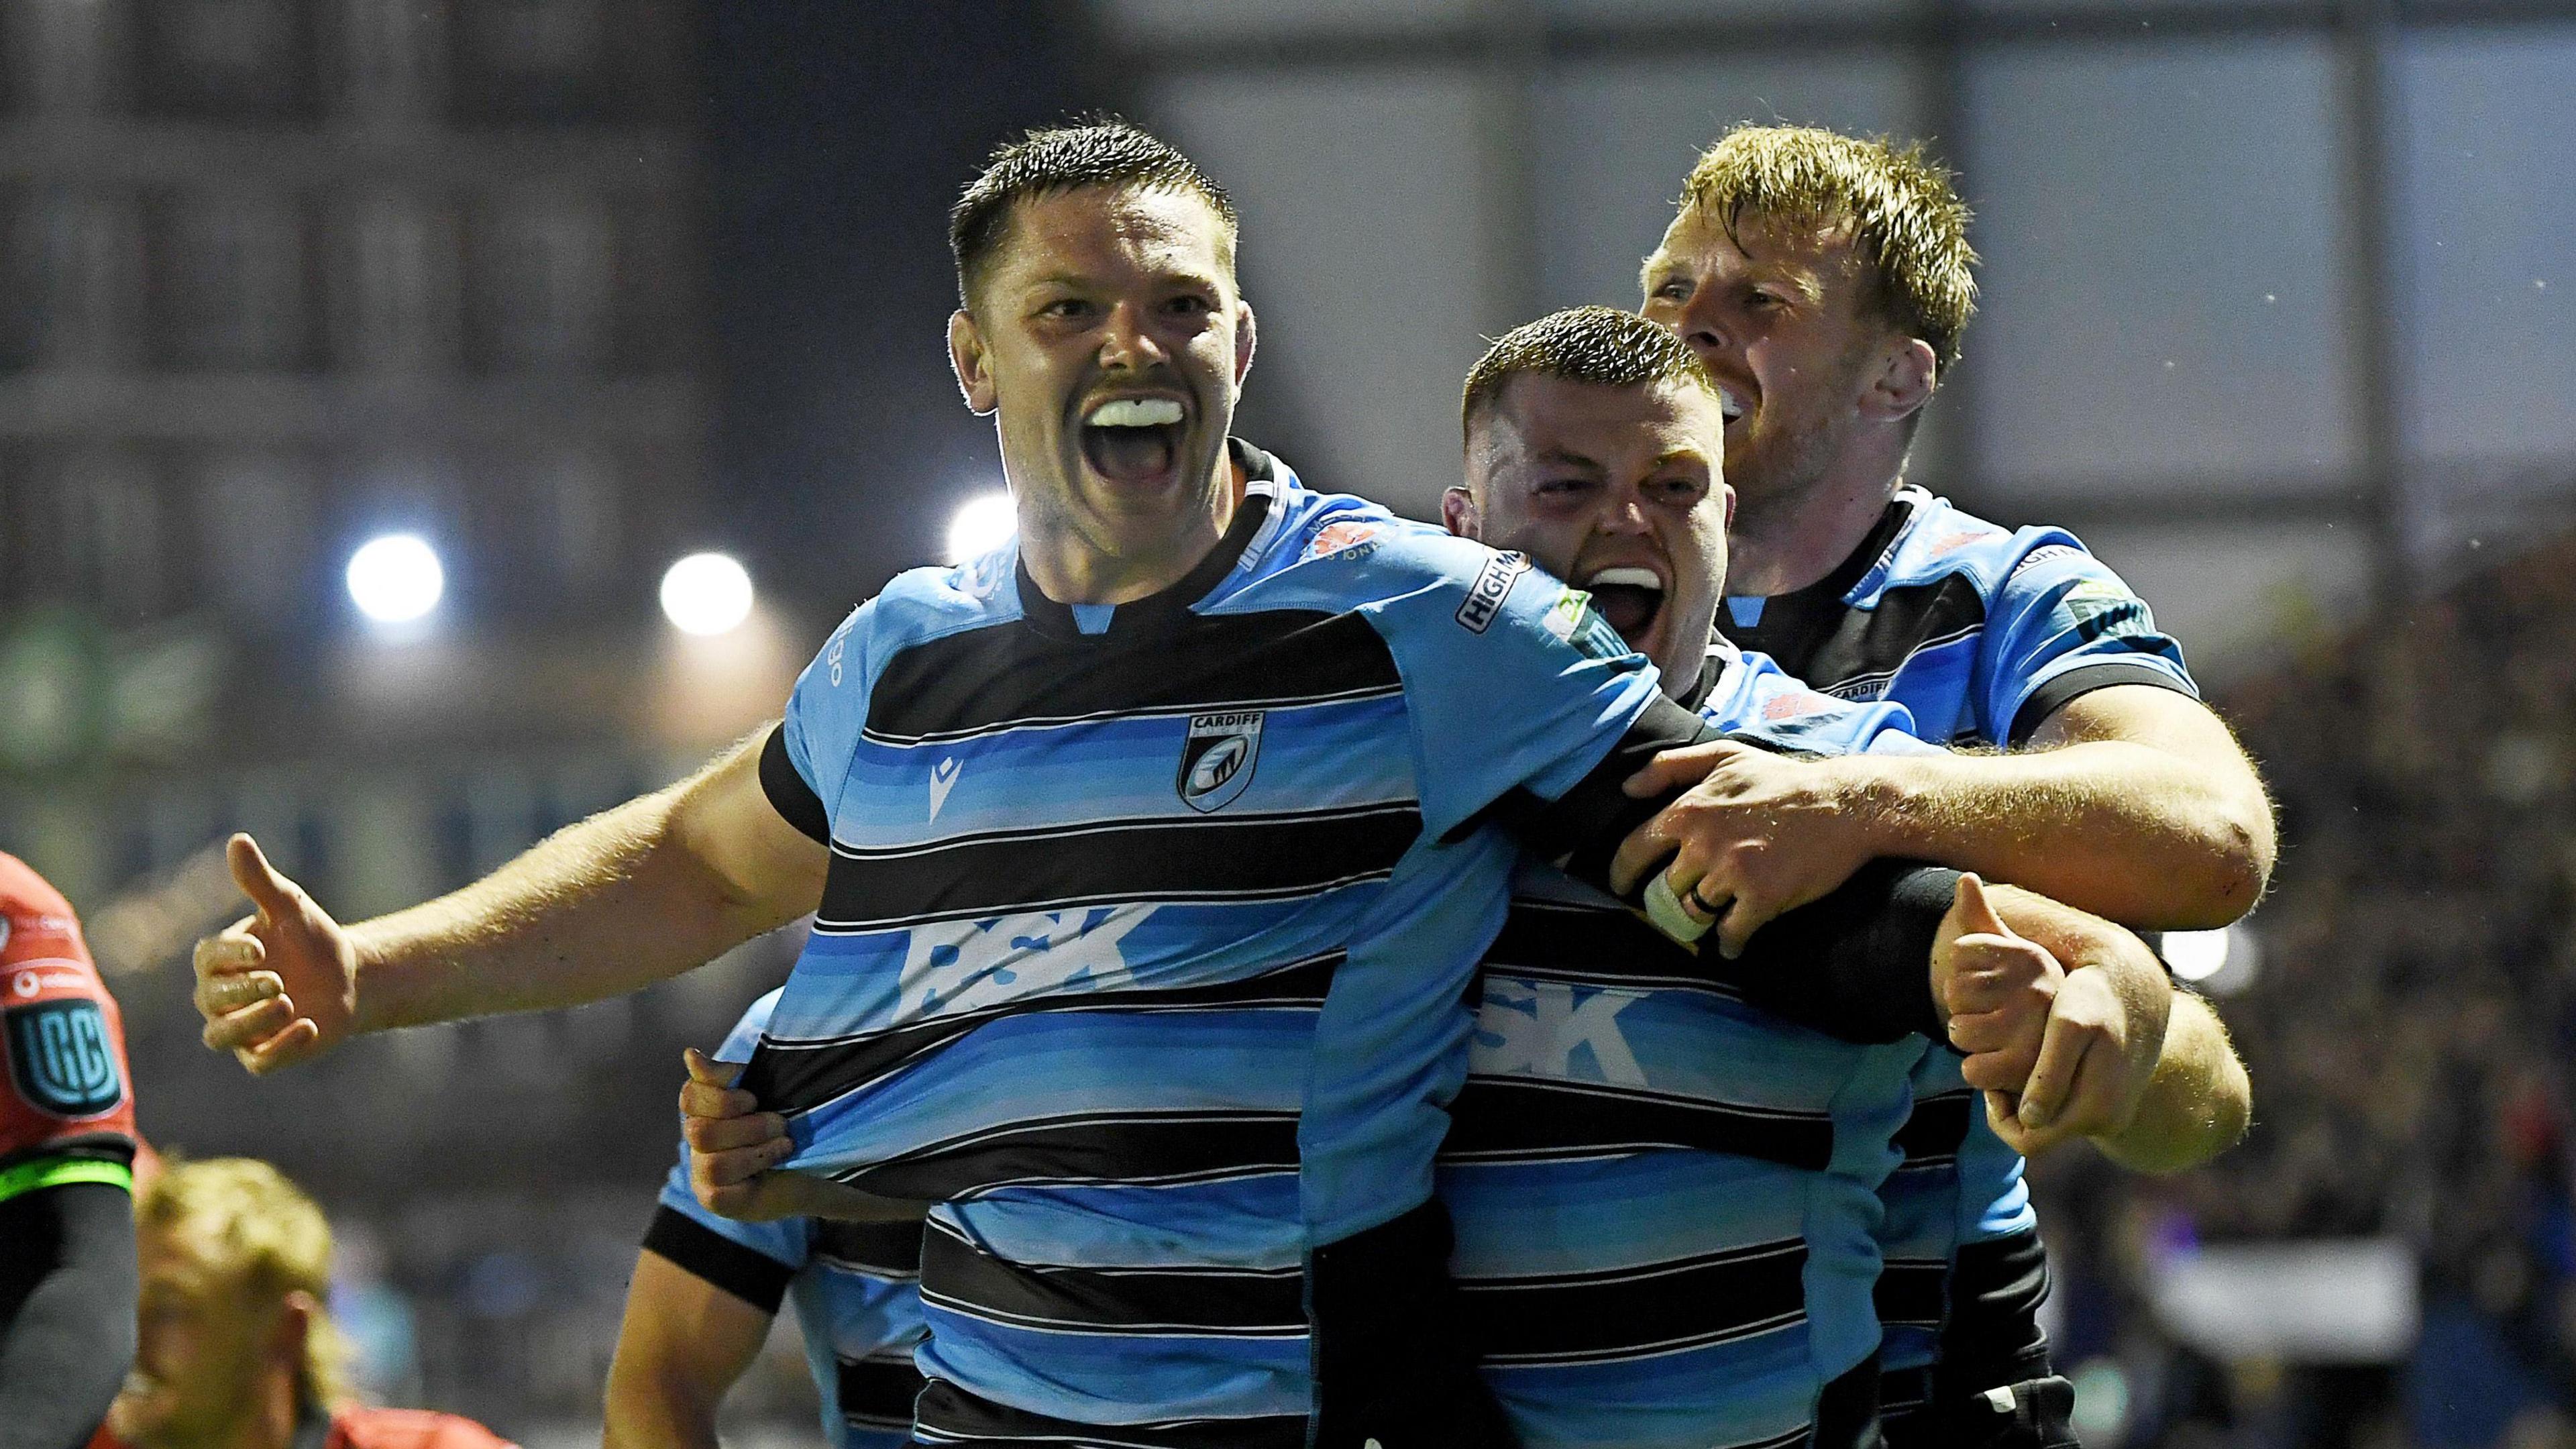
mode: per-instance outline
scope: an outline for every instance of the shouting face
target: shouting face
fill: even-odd
[[[1450,491],[1444,508],[1450,528],[1497,548],[1522,551],[1547,570],[1593,595],[1596,610],[1636,649],[1652,658],[1673,694],[1686,690],[1701,670],[1726,569],[1726,528],[1732,503],[1721,469],[1726,421],[1722,400],[1698,384],[1662,382],[1627,387],[1580,383],[1540,373],[1525,373],[1509,380],[1493,406],[1479,414],[1469,439],[1467,486]]]
[[[1253,315],[1235,291],[1227,224],[1204,199],[1190,192],[1148,187],[1086,186],[1016,202],[1005,239],[975,289],[973,305],[951,318],[952,361],[971,408],[996,415],[1005,469],[1016,499],[1024,557],[1044,585],[1070,579],[1071,602],[1116,602],[1151,592],[1185,574],[1216,538],[1231,498],[1224,448],[1238,390],[1254,351]]]
[[[1782,225],[1757,216],[1742,217],[1733,237],[1713,218],[1690,208],[1674,221],[1645,267],[1643,315],[1671,329],[1700,357],[1730,396],[1738,414],[1727,428],[1727,477],[1753,510],[1803,496],[1841,462],[1862,430],[1883,423],[1887,400],[1877,395],[1898,340],[1867,304],[1871,276],[1857,261],[1850,242],[1833,229]]]

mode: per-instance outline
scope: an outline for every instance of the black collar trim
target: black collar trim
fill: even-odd
[[[1098,635],[1085,635],[1076,622],[1072,607],[1046,597],[1021,560],[1015,561],[1015,579],[1024,615],[1031,628],[1049,637],[1071,641],[1131,639],[1141,634],[1165,632],[1217,586],[1241,558],[1270,515],[1279,473],[1274,457],[1237,439],[1228,439],[1229,456],[1246,471],[1247,487],[1228,529],[1215,546],[1187,575],[1154,595],[1114,606],[1109,629]]]

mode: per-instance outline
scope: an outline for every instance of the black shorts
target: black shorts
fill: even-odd
[[[2039,1235],[2034,1231],[1962,1246],[1949,1276],[1948,1303],[1936,1367],[1888,1374],[1880,1384],[1886,1440],[1891,1449],[2074,1449],[2072,1383],[2056,1374],[2036,1313],[2048,1292],[2047,1262]]]

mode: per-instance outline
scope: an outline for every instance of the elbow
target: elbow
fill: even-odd
[[[2269,806],[2258,794],[2250,809],[2238,804],[2207,810],[2192,853],[2191,867],[2172,876],[2178,888],[2170,928],[2192,930],[2220,929],[2242,918],[2262,899],[2277,853]]]

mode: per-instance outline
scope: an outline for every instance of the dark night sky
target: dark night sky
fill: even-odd
[[[944,321],[955,303],[944,233],[946,208],[992,146],[1018,129],[1126,99],[1085,87],[1075,6],[1029,0],[982,4],[877,5],[840,0],[762,0],[707,6],[705,27],[714,426],[709,472],[713,521],[749,552],[757,574],[824,619],[846,609],[902,567],[936,559],[952,500],[999,480],[990,426],[963,409],[945,364]]]

